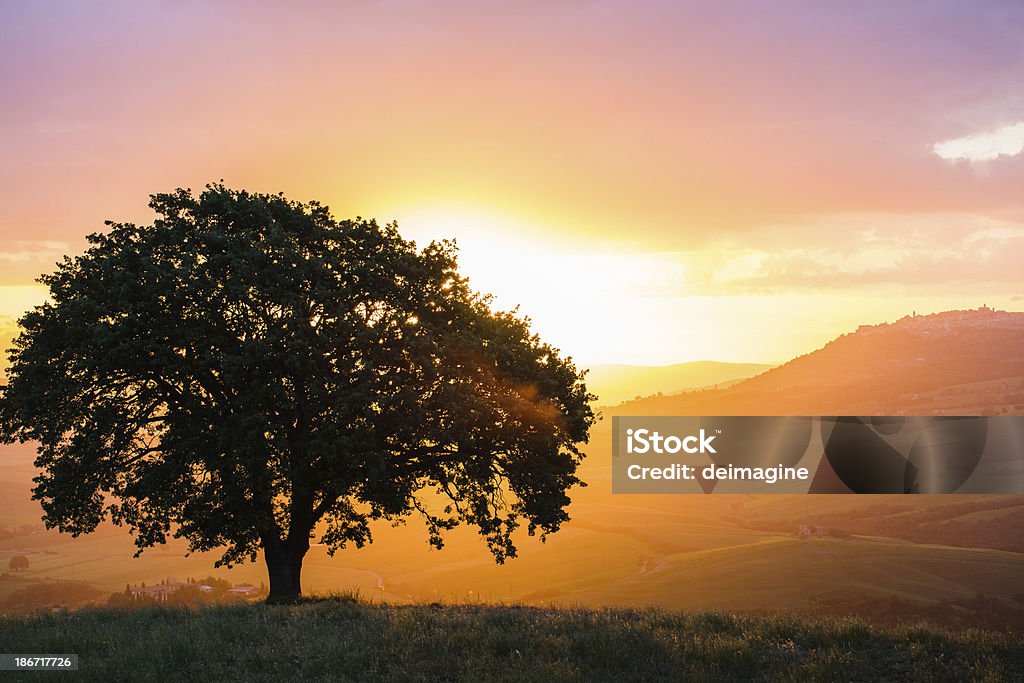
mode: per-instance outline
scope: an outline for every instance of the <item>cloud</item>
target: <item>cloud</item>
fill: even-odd
[[[1008,293],[1020,290],[1019,264],[1024,261],[1024,224],[1003,223],[976,217],[972,220],[962,218],[959,225],[945,217],[933,217],[933,229],[926,232],[919,229],[921,217],[910,218],[909,225],[894,215],[886,227],[838,231],[821,230],[820,236],[803,244],[786,243],[773,247],[761,243],[754,245],[725,244],[690,254],[693,263],[688,284],[693,291],[718,294],[773,293],[792,291],[858,289],[895,286],[924,289],[933,292],[979,293],[993,291]]]
[[[0,252],[0,262],[10,263],[31,261],[36,262],[51,262],[60,260],[64,254],[68,252],[68,243],[60,241],[31,241],[17,240],[12,242],[9,248]]]
[[[1012,125],[1008,125],[993,131],[985,132],[935,143],[932,148],[935,155],[948,160],[965,160],[973,162],[990,161],[1002,156],[1014,157],[1024,151],[1024,121]]]

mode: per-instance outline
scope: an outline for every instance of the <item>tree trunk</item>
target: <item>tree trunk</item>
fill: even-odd
[[[308,542],[305,548],[299,547],[291,547],[293,544],[274,541],[264,543],[264,555],[268,570],[269,582],[269,595],[267,601],[285,603],[297,601],[301,595],[301,571],[303,558],[308,548]]]

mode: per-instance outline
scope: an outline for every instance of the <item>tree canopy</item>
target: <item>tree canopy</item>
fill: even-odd
[[[554,532],[568,519],[566,508],[594,416],[581,371],[532,332],[527,319],[493,309],[489,297],[474,292],[458,271],[455,245],[444,240],[420,248],[400,236],[396,225],[361,219],[338,220],[321,204],[212,185],[197,195],[183,189],[150,197],[157,217],[151,225],[107,222],[108,231],[88,236],[90,247],[39,280],[50,288],[50,300],[25,315],[10,355],[7,385],[0,388],[0,435],[6,440],[39,441],[37,488],[46,524],[76,535],[92,531],[106,516],[132,529],[139,551],[174,536],[184,538],[194,552],[222,548],[221,564],[255,559],[262,548],[270,575],[272,598],[299,595],[301,561],[315,536],[330,550],[371,542],[371,521],[423,516],[432,545],[443,546],[443,532],[465,522],[478,528],[497,561],[516,555],[513,534],[523,524],[530,535]],[[544,277],[523,264],[523,277]]]

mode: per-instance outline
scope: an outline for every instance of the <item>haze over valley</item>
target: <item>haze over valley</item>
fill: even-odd
[[[707,366],[686,363],[666,371],[664,389],[652,384],[656,370],[639,372],[636,393],[648,396],[603,409],[604,418],[594,429],[580,476],[589,486],[572,490],[571,521],[544,543],[521,536],[519,557],[498,567],[472,529],[451,532],[444,551],[429,550],[421,524],[376,528],[373,545],[360,550],[346,549],[330,559],[322,547],[313,547],[305,563],[304,590],[315,593],[357,590],[362,596],[394,602],[513,602],[530,604],[649,605],[688,609],[773,610],[864,614],[883,620],[909,615],[937,618],[940,605],[959,604],[954,613],[965,623],[1018,623],[1024,608],[1024,548],[1018,532],[1024,522],[1024,496],[614,495],[610,493],[611,415],[838,414],[1024,414],[1024,315],[984,309],[905,318],[890,324],[853,330],[822,348],[762,373],[762,366]],[[257,587],[266,578],[263,562],[214,571],[215,554],[185,555],[185,545],[177,540],[132,559],[133,547],[125,530],[108,525],[78,539],[43,529],[37,504],[30,500],[33,448],[29,444],[0,447],[0,569],[0,610],[7,600],[30,605],[27,595],[58,583],[66,592],[46,593],[44,605],[102,601],[127,585],[212,576]],[[673,394],[669,387],[692,376],[701,389]],[[15,554],[29,558],[28,570],[6,570]],[[600,381],[623,381],[627,371],[595,373]],[[724,387],[729,372],[757,375]]]

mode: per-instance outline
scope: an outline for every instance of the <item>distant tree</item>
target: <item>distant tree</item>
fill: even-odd
[[[60,262],[55,273],[41,277],[51,299],[23,317],[0,400],[0,438],[40,442],[35,497],[43,505],[45,524],[76,535],[92,531],[107,516],[133,530],[139,551],[176,536],[187,540],[192,551],[224,549],[217,566],[254,559],[261,548],[269,571],[271,599],[292,599],[301,593],[300,571],[311,541],[316,535],[330,550],[371,542],[370,522],[421,515],[431,544],[442,547],[442,533],[462,523],[476,525],[497,561],[516,555],[513,532],[525,522],[528,534],[555,532],[567,518],[567,488],[580,482],[575,473],[594,418],[582,374],[513,313],[495,312],[458,272],[453,243],[432,243],[421,250],[400,236],[394,223],[383,227],[371,220],[335,220],[325,206],[209,185],[198,197],[186,190],[152,196],[150,205],[159,216],[151,226],[110,223],[107,233],[90,235],[86,254]],[[523,262],[522,278],[544,278]]]
[[[134,603],[133,599],[126,593],[111,593],[107,601],[107,604],[113,607],[123,607],[132,606]]]
[[[167,601],[170,604],[183,605],[195,605],[204,602],[204,597],[197,586],[189,584],[184,584],[168,596]]]
[[[21,571],[29,569],[29,559],[23,555],[14,555],[9,562],[9,569],[16,571]]]
[[[220,579],[212,576],[209,576],[201,581],[202,584],[209,586],[217,591],[226,591],[232,587],[232,584],[228,581],[224,579]]]

